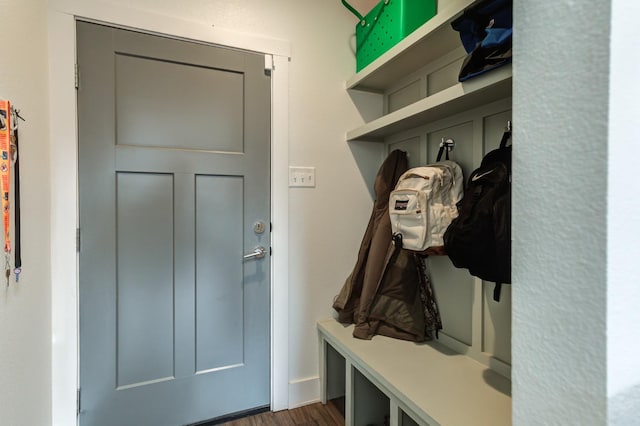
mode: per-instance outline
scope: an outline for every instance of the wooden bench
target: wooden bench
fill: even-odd
[[[382,425],[386,416],[391,426],[425,425],[460,426],[492,426],[511,425],[511,410],[510,381],[482,364],[466,356],[457,353],[437,342],[421,344],[378,336],[369,341],[352,338],[353,326],[346,327],[332,319],[317,322],[320,344],[321,402],[343,396],[345,400],[345,425],[350,426]]]

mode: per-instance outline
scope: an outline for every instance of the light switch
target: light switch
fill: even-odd
[[[297,167],[289,166],[289,187],[315,187],[315,167]]]

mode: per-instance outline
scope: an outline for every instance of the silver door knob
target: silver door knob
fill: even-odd
[[[267,252],[265,248],[261,246],[258,246],[251,252],[244,255],[243,258],[244,260],[259,259],[263,258],[265,257]]]

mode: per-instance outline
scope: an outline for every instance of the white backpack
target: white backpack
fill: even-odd
[[[450,160],[446,160],[429,165],[410,169],[401,176],[395,188],[391,193],[389,201],[389,211],[393,235],[400,234],[402,237],[402,248],[417,251],[423,251],[429,248],[444,246],[443,235],[452,220],[458,216],[457,203],[462,199],[464,186],[462,170],[458,164]]]

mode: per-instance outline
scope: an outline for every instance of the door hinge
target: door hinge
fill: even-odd
[[[77,391],[77,416],[79,416],[81,412],[81,391],[79,388]]]
[[[80,88],[79,87],[79,68],[77,63],[75,63],[74,66],[74,84],[76,89]]]
[[[77,228],[76,231],[76,250],[79,254],[80,250],[81,242],[81,237],[80,228]]]

